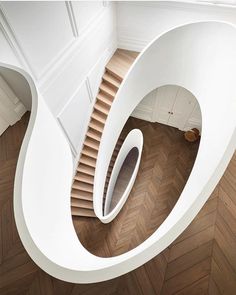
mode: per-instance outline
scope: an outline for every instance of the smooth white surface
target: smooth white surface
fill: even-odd
[[[0,58],[1,62],[6,62],[16,65],[20,65],[19,61],[16,56],[14,52],[6,38],[3,30],[0,30],[0,45],[1,43]]]
[[[111,222],[118,214],[124,205],[127,199],[134,184],[137,175],[142,153],[143,145],[143,136],[142,132],[138,129],[134,129],[129,132],[122,145],[118,154],[113,168],[108,187],[106,196],[105,205],[104,215],[102,218],[102,222],[107,223]],[[121,168],[128,154],[134,147],[138,149],[138,155],[134,169],[132,175],[130,175],[130,179],[124,192],[116,206],[111,212],[109,212],[110,206],[112,200],[114,188]]]
[[[236,24],[236,8],[228,7],[223,7],[211,5],[200,5],[200,3],[188,3],[188,1],[119,1],[117,4],[117,27],[118,47],[126,49],[140,51],[144,49],[156,36],[173,28],[179,26],[189,23],[203,21],[223,21],[233,23],[231,24]]]
[[[105,66],[108,61],[111,57],[111,52],[113,55],[113,51],[106,50],[102,55],[98,61],[96,63],[91,70],[88,75],[88,80],[91,92],[91,100],[94,105],[95,101],[95,100],[98,93],[102,78],[103,75],[105,71]]]
[[[7,129],[9,125],[14,125],[17,121],[21,119],[22,115],[26,112],[26,110],[23,104],[16,95],[11,88],[7,82],[1,74],[1,69],[0,71],[0,135]]]
[[[190,177],[176,205],[168,217],[156,231],[138,247],[124,254],[110,258],[99,258],[89,253],[80,243],[75,232],[72,221],[70,207],[70,197],[71,181],[73,173],[73,162],[69,146],[53,116],[50,112],[41,96],[37,93],[32,80],[27,74],[22,72],[30,84],[33,98],[32,113],[27,131],[20,154],[17,169],[14,196],[14,208],[17,226],[22,242],[32,258],[39,266],[50,274],[60,279],[76,283],[96,282],[110,279],[131,271],[148,261],[167,247],[188,225],[196,215],[207,199],[222,175],[235,149],[236,137],[235,131],[236,95],[235,79],[236,73],[236,29],[230,25],[216,22],[187,25],[173,30],[155,39],[138,58],[131,68],[123,82],[112,105],[103,134],[98,156],[94,187],[96,194],[94,201],[95,212],[100,218],[105,174],[109,164],[109,160],[123,125],[136,106],[146,94],[158,87],[168,84],[179,85],[191,91],[198,100],[201,108],[203,121],[202,137],[198,155]],[[160,69],[160,75],[150,75],[156,68]],[[225,118],[223,125],[219,119],[219,115]],[[211,108],[214,101],[214,109]]]
[[[84,140],[84,136],[81,135],[86,133],[90,118],[90,114],[92,110],[93,105],[91,103],[88,91],[88,86],[85,80],[80,86],[74,95],[64,108],[61,113],[58,117],[59,121],[64,129],[69,138],[71,138],[71,143],[76,154],[81,150]]]
[[[71,1],[74,12],[74,15],[79,29],[78,32],[80,34],[84,33],[84,32],[91,22],[95,20],[95,19],[103,8],[103,1]]]
[[[162,3],[153,1],[106,3],[92,1],[88,3],[65,3],[56,1],[52,2],[13,2],[1,2],[5,17],[0,13],[0,34],[1,48],[0,53],[1,61],[18,65],[30,73],[54,116],[58,116],[72,98],[81,83],[88,78],[93,98],[100,77],[99,73],[103,70],[105,63],[101,65],[92,73],[94,67],[106,50],[110,51],[109,57],[117,46],[116,30],[118,36],[119,46],[130,49],[141,50],[156,36],[171,28],[190,22],[202,20],[222,20],[236,24],[236,14],[235,9],[222,8],[203,5],[162,1]],[[75,142],[77,137],[84,137],[84,127],[82,119],[79,123],[80,128],[75,135],[73,125],[67,126],[67,133],[69,142]],[[146,119],[150,118],[149,108],[145,106],[142,111]],[[71,113],[72,120],[77,122],[78,118]],[[77,36],[74,31],[78,32]],[[78,157],[80,152],[78,149]]]
[[[28,88],[27,82],[22,77],[22,75],[21,75],[16,72],[15,71],[13,75],[12,72],[12,71],[5,68],[6,69],[1,69],[0,74],[5,79],[8,84],[12,89],[15,94],[16,92],[19,99],[20,99],[28,111],[29,110],[31,109],[31,94]]]
[[[82,83],[90,84],[85,96],[87,100],[85,104],[89,106],[95,95],[106,63],[116,48],[116,19],[115,4],[106,5],[102,2],[79,3],[75,2],[36,2],[0,2],[0,40],[1,44],[0,57],[2,62],[11,63],[21,67],[31,74],[36,85],[53,115],[57,118],[62,115],[62,111],[66,109],[65,117],[69,115],[71,120],[62,123],[62,127],[71,145],[75,158],[79,156],[81,150],[76,148],[77,139],[85,137],[86,120],[76,114],[73,108],[74,102],[78,106],[85,98],[75,94]],[[25,97],[25,101],[29,100],[28,94],[23,93],[25,88],[20,86],[19,81],[12,81],[18,93]],[[77,132],[75,132],[75,124],[77,124]],[[26,103],[27,108],[30,109],[30,105]],[[71,102],[71,106],[67,105]]]
[[[9,24],[13,29],[19,43],[24,50],[26,56],[30,63],[37,78],[39,78],[45,72],[57,55],[59,55],[74,39],[66,7],[65,2],[46,2],[42,1],[34,2],[29,1],[23,2],[3,2],[1,4]]]

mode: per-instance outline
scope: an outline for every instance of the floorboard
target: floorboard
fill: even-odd
[[[221,182],[201,211],[184,233],[163,252],[141,267],[136,270],[118,278],[102,283],[84,285],[67,283],[53,278],[37,267],[24,249],[17,232],[13,214],[13,188],[15,169],[20,148],[30,114],[26,114],[17,124],[7,129],[0,138],[0,209],[1,213],[0,224],[0,295],[7,295],[46,295],[108,294],[112,295],[125,294],[133,295],[140,294],[144,295],[155,294],[201,295],[205,294],[216,295],[224,294],[229,295],[234,294],[236,283],[234,258],[235,228],[235,181],[232,172],[227,171]],[[188,144],[184,140],[181,132],[173,128],[158,124],[149,123],[135,119],[129,119],[130,128],[138,127],[144,132],[145,145],[140,171],[135,186],[127,203],[118,217],[112,224],[104,226],[97,220],[86,219],[74,221],[81,240],[90,251],[101,256],[108,256],[117,255],[135,247],[153,233],[160,224],[167,216],[177,200],[191,170],[197,151],[197,145]],[[232,162],[228,169],[234,170],[236,165]],[[93,234],[85,233],[89,229]]]

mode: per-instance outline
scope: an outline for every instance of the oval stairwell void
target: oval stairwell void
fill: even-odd
[[[163,85],[179,85],[192,92],[199,102],[202,114],[202,135],[198,154],[193,169],[178,201],[169,215],[157,230],[146,240],[134,249],[116,257],[106,258],[97,257],[86,250],[78,239],[72,223],[70,195],[71,191],[71,180],[73,176],[73,161],[69,145],[62,131],[37,90],[31,77],[20,69],[15,68],[28,80],[32,94],[32,112],[26,135],[21,150],[17,167],[14,192],[14,211],[18,230],[24,246],[33,260],[44,270],[53,276],[66,281],[77,283],[89,283],[107,280],[128,272],[142,265],[169,246],[191,222],[208,198],[222,175],[235,149],[236,139],[235,127],[236,97],[235,77],[236,73],[236,28],[230,24],[215,22],[200,22],[186,25],[173,29],[157,37],[138,57],[124,78],[113,102],[105,123],[97,156],[93,190],[93,203],[96,216],[105,223],[103,212],[103,193],[109,161],[122,128],[135,107],[147,93]]]
[[[113,168],[108,187],[107,193],[105,199],[104,217],[106,218],[106,222],[109,222],[115,218],[122,208],[127,199],[135,181],[137,174],[141,158],[143,143],[143,136],[141,131],[137,129],[132,129],[134,130],[130,131],[121,147]]]

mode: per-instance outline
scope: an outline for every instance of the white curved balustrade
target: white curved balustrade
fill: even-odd
[[[51,275],[63,280],[76,283],[92,283],[110,279],[128,272],[142,265],[166,248],[188,225],[202,207],[220,178],[235,149],[236,137],[235,131],[236,95],[235,79],[236,75],[236,30],[232,25],[218,22],[206,22],[185,25],[172,30],[156,38],[140,55],[129,71],[121,86],[113,103],[106,123],[98,155],[94,187],[94,206],[96,215],[103,220],[102,204],[103,190],[110,158],[116,142],[124,124],[136,106],[146,94],[160,86],[169,84],[182,86],[192,92],[198,100],[202,113],[202,137],[196,161],[187,183],[176,205],[165,221],[149,238],[136,248],[124,254],[109,258],[95,257],[84,248],[78,239],[72,222],[70,206],[70,192],[73,173],[73,163],[70,148],[59,126],[36,89],[32,80],[26,73],[17,68],[27,79],[31,87],[33,103],[30,121],[20,154],[16,174],[14,197],[14,209],[17,226],[22,242],[33,260],[43,269]]]
[[[119,152],[114,165],[110,179],[106,196],[105,207],[103,221],[105,223],[111,222],[115,218],[122,208],[126,201],[134,184],[137,174],[141,158],[143,145],[143,137],[142,132],[138,129],[134,129],[130,131],[122,145]],[[120,172],[123,164],[129,154],[135,147],[137,150],[137,157],[132,161],[136,162],[132,164],[135,166],[130,168],[134,171],[132,171],[131,175],[125,175],[125,177],[128,177],[126,186],[122,192],[121,196],[118,196],[119,200],[113,210],[110,211],[111,204],[112,200],[115,196],[113,195],[115,186],[117,184],[117,180],[120,176],[119,172]]]

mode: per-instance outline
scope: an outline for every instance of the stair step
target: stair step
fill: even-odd
[[[93,210],[89,209],[82,208],[72,207],[71,210],[73,216],[91,217],[96,217],[96,216]]]
[[[80,163],[77,168],[77,171],[80,173],[88,174],[89,175],[94,176],[95,173],[95,169],[92,167],[85,165],[81,163]]]
[[[106,68],[106,72],[107,72],[113,76],[120,81],[120,83],[123,81],[125,74],[122,70],[122,72],[118,71],[109,65],[107,65]]]
[[[96,120],[102,124],[105,124],[107,115],[101,113],[97,111],[95,111],[93,112],[91,117]]]
[[[112,58],[106,66],[106,71],[108,72],[115,77],[120,81],[122,81],[124,78],[129,68],[128,67],[126,62],[124,62],[120,56],[114,56],[116,57]]]
[[[117,157],[117,154],[113,154],[115,155],[112,155],[111,160],[115,161]]]
[[[118,157],[117,156],[120,150],[120,146],[118,149],[114,149],[112,156]]]
[[[91,201],[92,203],[93,199],[93,194],[91,192],[87,192],[78,190],[72,188],[71,195],[72,199],[73,198],[84,200]]]
[[[71,206],[74,207],[84,208],[89,209],[93,209],[93,203],[92,201],[84,200],[73,198],[71,200]]]
[[[92,119],[89,124],[89,128],[90,127],[98,132],[101,132],[102,133],[104,128],[104,124],[101,123],[96,120]]]
[[[94,177],[90,175],[85,174],[80,172],[77,172],[74,178],[78,181],[84,182],[86,183],[93,184],[94,182]]]
[[[108,173],[111,173],[113,169],[113,167],[114,166],[110,165],[109,164]]]
[[[97,155],[98,151],[91,148],[87,146],[84,146],[82,150],[82,154],[85,155],[86,155],[92,158],[97,159]]]
[[[131,65],[135,60],[139,54],[139,52],[131,51],[133,52],[123,49],[118,49],[117,52],[117,56],[123,60],[127,62],[128,62],[129,66],[128,64],[129,68]]]
[[[111,85],[117,89],[120,87],[121,81],[108,72],[104,72],[106,73],[103,76],[103,80],[107,82],[106,83],[110,84]]]
[[[108,169],[107,173],[107,177],[110,177],[112,172],[112,169],[110,170]],[[112,168],[114,167],[110,167]]]
[[[95,109],[104,114],[107,116],[109,112],[110,107],[106,105],[105,105],[98,100],[97,101],[95,105],[94,104],[94,109]]]
[[[75,180],[72,186],[73,188],[81,191],[90,192],[92,193],[93,191],[93,186],[92,184],[84,183],[85,182]]]
[[[107,84],[103,82],[102,82],[100,86],[100,89],[104,92],[109,96],[112,98],[114,98],[116,94],[117,91],[116,91],[111,87]]]
[[[87,132],[87,136],[93,139],[94,140],[98,141],[100,143],[101,136],[101,132],[99,132],[91,128],[89,128]]]
[[[96,140],[91,139],[90,137],[86,137],[84,144],[84,145],[93,149],[97,151],[98,151],[99,147],[99,145],[100,143]]]
[[[100,102],[101,101],[109,106],[111,106],[112,102],[111,98],[104,93],[105,92],[100,91],[97,96],[97,98]]]
[[[82,155],[80,159],[80,163],[87,165],[91,167],[94,167],[95,169],[96,165],[96,160],[88,156]]]
[[[138,52],[133,52],[131,53],[126,50],[118,49],[116,52],[107,64],[106,67],[107,71],[117,78],[122,81],[126,74],[137,57],[138,56]]]

